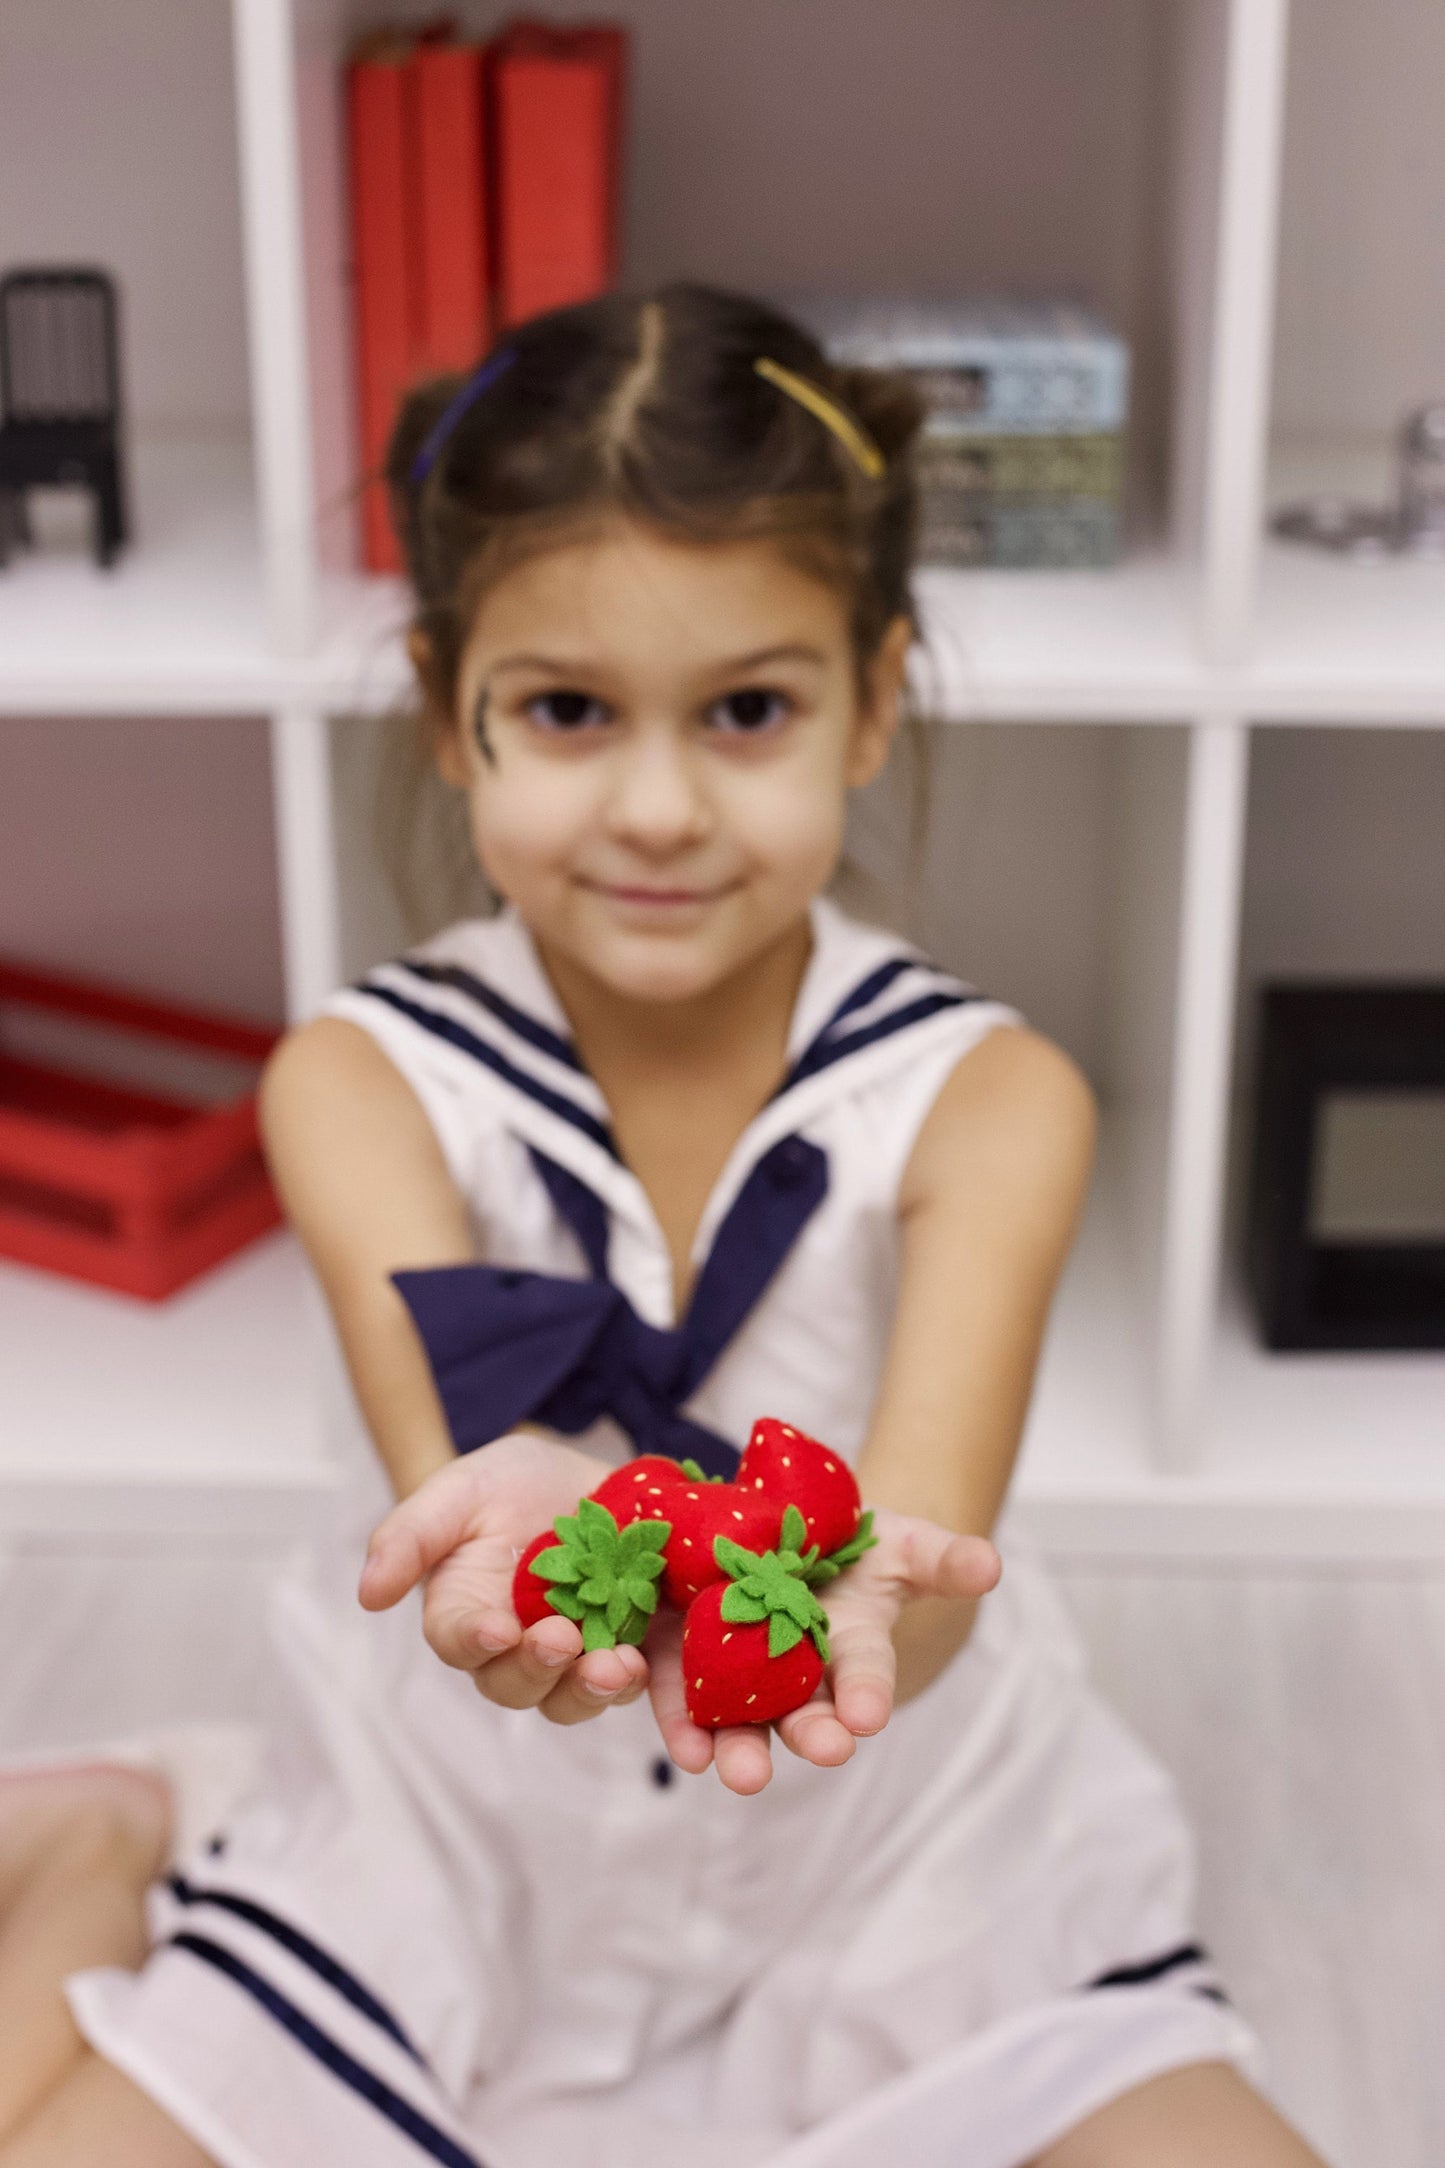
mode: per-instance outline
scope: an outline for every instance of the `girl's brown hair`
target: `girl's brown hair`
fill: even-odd
[[[439,377],[414,388],[402,407],[386,457],[386,481],[415,599],[416,650],[431,723],[454,716],[460,661],[482,596],[505,569],[592,521],[619,514],[689,541],[767,538],[845,595],[856,661],[863,671],[893,619],[914,616],[909,584],[917,514],[911,450],[923,413],[913,386],[900,375],[832,365],[815,339],[787,316],[755,300],[692,284],[672,284],[641,295],[614,294],[535,318],[509,333],[470,400],[464,375]],[[871,474],[839,434],[755,367],[764,358],[835,401],[878,449],[880,471]]]
[[[907,614],[916,502],[909,451],[922,415],[917,395],[900,376],[830,365],[816,340],[785,316],[756,301],[699,286],[678,283],[641,296],[611,295],[534,319],[507,335],[507,364],[458,418],[429,461],[420,456],[466,379],[441,377],[415,388],[401,409],[385,468],[395,519],[433,664],[427,694],[449,712],[462,650],[484,588],[506,564],[589,516],[615,511],[680,537],[704,541],[764,534],[795,550],[846,590],[858,659],[868,659],[892,618]],[[810,382],[842,406],[879,448],[884,470],[875,480],[820,418],[755,370],[764,357]]]

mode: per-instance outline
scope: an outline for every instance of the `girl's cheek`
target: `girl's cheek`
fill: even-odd
[[[483,780],[472,797],[472,833],[483,862],[500,872],[504,864],[513,871],[543,873],[556,865],[585,837],[595,816],[595,791],[585,775],[552,768],[545,775],[496,773]]]

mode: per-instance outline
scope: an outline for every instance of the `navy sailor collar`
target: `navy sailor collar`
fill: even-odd
[[[458,1089],[503,1096],[507,1126],[586,1183],[611,1210],[663,1242],[649,1199],[618,1153],[605,1099],[579,1056],[564,1012],[522,920],[508,907],[493,919],[464,921],[362,979],[356,992],[374,997],[425,1033]],[[810,906],[813,942],[790,1022],[785,1079],[738,1139],[701,1217],[693,1260],[700,1267],[722,1219],[755,1163],[781,1138],[800,1129],[831,1098],[914,1056],[917,1030],[981,998],[893,933],[861,924],[821,897]]]

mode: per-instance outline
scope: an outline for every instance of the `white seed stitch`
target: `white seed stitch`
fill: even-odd
[[[836,1472],[836,1464],[828,1459],[825,1463],[825,1467],[828,1472]]]
[[[695,1688],[701,1690],[703,1683],[703,1679],[699,1676],[695,1682]]]
[[[693,1547],[693,1540],[685,1537],[683,1539],[685,1547]]]
[[[740,1511],[733,1508],[732,1517],[740,1521],[742,1521],[744,1517]]]
[[[725,1644],[732,1639],[732,1632],[730,1631],[722,1636],[722,1645],[727,1645]]]
[[[782,1434],[787,1437],[791,1438],[797,1435],[796,1431],[789,1426],[782,1426]]]
[[[789,1456],[782,1456],[782,1465],[785,1467],[791,1467],[791,1460]]]
[[[756,1701],[757,1697],[756,1693],[749,1696],[745,1705],[750,1706]]]
[[[691,1500],[696,1500],[699,1494],[694,1490],[690,1490],[685,1495]]]

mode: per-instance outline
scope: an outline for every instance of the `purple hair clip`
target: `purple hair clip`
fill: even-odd
[[[425,481],[460,420],[470,409],[513,364],[517,358],[514,348],[504,347],[486,358],[453,397],[435,423],[413,459],[409,472],[412,485],[418,486]]]

